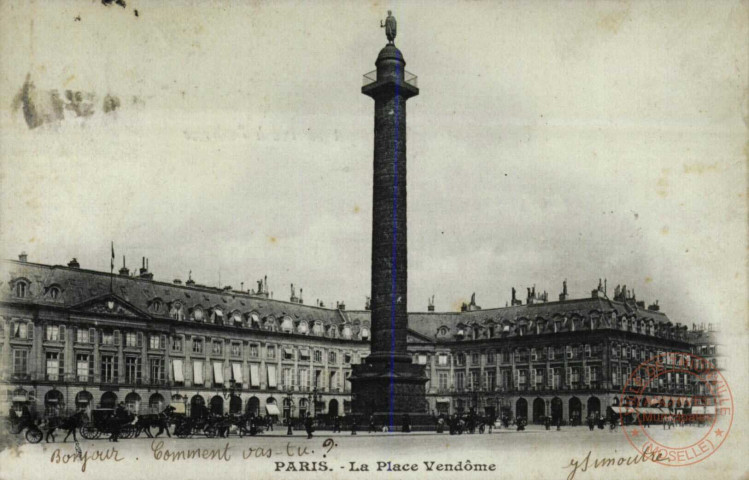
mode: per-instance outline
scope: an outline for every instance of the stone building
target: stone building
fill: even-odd
[[[8,394],[1,396],[6,414],[11,403],[27,402],[38,412],[90,406],[111,407],[123,400],[130,409],[143,413],[157,411],[167,404],[182,404],[188,413],[201,405],[214,412],[250,412],[297,417],[307,414],[344,414],[350,407],[348,377],[352,366],[368,353],[369,322],[365,320],[352,322],[339,310],[306,305],[292,291],[293,302],[268,299],[267,282],[258,282],[257,293],[200,286],[193,281],[168,283],[155,281],[145,262],[135,278],[124,266],[118,275],[82,269],[75,259],[66,266],[53,266],[29,263],[23,254],[18,261],[0,262],[0,372]]]
[[[0,398],[5,413],[13,402],[28,402],[38,412],[89,406],[109,407],[120,401],[140,412],[155,411],[170,403],[183,405],[188,414],[200,404],[215,412],[248,412],[297,416],[349,413],[352,398],[347,380],[352,368],[369,354],[370,312],[305,305],[293,290],[290,302],[269,298],[266,281],[258,282],[257,292],[201,286],[192,281],[167,283],[154,280],[145,262],[135,277],[124,266],[119,275],[83,269],[75,260],[65,266],[30,263],[23,255],[18,261],[0,262],[0,374],[6,390]],[[479,414],[520,416],[536,422],[546,415],[573,423],[617,405],[622,386],[637,364],[663,351],[691,351],[687,327],[670,321],[657,305],[647,307],[626,292],[610,300],[601,286],[584,299],[569,299],[565,288],[558,301],[548,302],[548,295],[529,290],[525,303],[514,297],[511,307],[481,309],[474,298],[461,312],[435,312],[432,305],[427,312],[409,312],[408,352],[415,363],[426,365],[428,412],[450,414],[475,408]],[[688,407],[692,388],[686,375],[665,378],[647,394],[651,405]]]

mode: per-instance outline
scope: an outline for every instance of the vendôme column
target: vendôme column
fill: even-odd
[[[377,70],[366,75],[362,93],[374,99],[374,163],[371,277],[371,352],[364,364],[355,366],[351,376],[354,412],[359,415],[375,415],[378,424],[388,425],[391,429],[402,422],[407,413],[415,426],[421,423],[426,410],[424,366],[413,364],[407,352],[407,220],[406,101],[419,93],[414,76],[405,71],[405,61],[402,54],[394,45],[395,31],[395,20],[390,14],[385,25],[388,43],[380,52],[375,63]]]

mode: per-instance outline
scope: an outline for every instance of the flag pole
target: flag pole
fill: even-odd
[[[110,271],[110,293],[114,292],[113,291],[113,273],[115,254],[114,250],[113,241],[111,243],[111,250]]]

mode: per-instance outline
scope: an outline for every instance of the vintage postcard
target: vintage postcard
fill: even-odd
[[[747,418],[747,141],[749,54],[749,2],[740,0],[630,1],[292,1],[0,0],[0,478],[325,479],[650,479],[747,478]]]

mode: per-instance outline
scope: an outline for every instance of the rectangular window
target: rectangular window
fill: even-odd
[[[337,353],[332,351],[328,353],[328,363],[331,364],[335,365],[337,360],[336,354]]]
[[[126,383],[131,384],[141,384],[141,378],[140,359],[137,357],[125,357],[125,379]]]
[[[79,381],[85,382],[89,381],[92,375],[93,366],[92,357],[87,354],[78,354],[76,358],[76,374]]]
[[[59,326],[55,325],[47,325],[45,329],[45,340],[50,341],[60,341],[60,330]]]
[[[79,328],[76,332],[76,342],[79,343],[90,343],[89,334],[89,330],[87,329]]]
[[[102,332],[101,341],[102,345],[114,345],[114,333],[110,331],[111,332]]]
[[[258,364],[252,363],[254,364],[250,364],[250,383],[251,387],[256,388],[260,386],[260,370]]]
[[[204,372],[203,361],[193,361],[193,384],[198,385],[204,385]]]
[[[184,383],[183,360],[179,359],[173,359],[172,361],[173,379],[175,383],[182,384]]]
[[[554,360],[555,358],[555,351],[553,346],[549,346],[547,350],[548,350],[548,359],[550,360]]]
[[[477,371],[471,371],[470,374],[470,388],[472,389],[476,389],[480,388],[479,377],[479,372]]]
[[[232,380],[239,388],[243,382],[241,364],[242,363],[234,362],[231,364]]]
[[[495,362],[495,352],[491,350],[486,352],[486,363],[489,364],[494,364]]]
[[[117,380],[117,357],[113,355],[101,355],[101,382],[108,383],[115,383]]]
[[[126,332],[125,335],[125,346],[128,347],[137,347],[137,337],[135,332]]]
[[[306,369],[300,369],[299,372],[299,385],[303,392],[309,388],[309,371]]]
[[[344,353],[344,363],[346,364],[350,364],[352,361],[352,356],[350,353],[346,353],[345,355]],[[424,365],[426,362],[426,356],[424,356]]]
[[[417,364],[422,365],[426,365],[427,363],[427,355],[422,354],[418,354],[420,355],[417,355]]]
[[[443,366],[447,366],[448,364],[448,355],[444,354],[440,354],[438,357],[438,365]]]
[[[164,381],[165,370],[164,365],[164,358],[150,358],[150,378],[152,383],[162,384]]]
[[[213,340],[212,343],[212,355],[222,355],[223,353],[223,342],[220,340]]]
[[[320,350],[315,350],[314,353],[314,362],[318,363],[322,363],[322,356],[323,358],[322,351]]]
[[[573,355],[573,351],[572,346],[568,346],[570,345],[566,346],[566,353],[567,359],[572,359],[574,354]]]
[[[276,365],[267,365],[268,388],[276,388],[277,386],[277,380]]]
[[[282,349],[283,359],[284,360],[293,360],[294,358],[294,352],[292,348],[286,347]]]
[[[20,339],[28,339],[28,324],[25,322],[15,322],[13,328],[13,338]]]
[[[242,344],[238,342],[232,342],[231,347],[231,355],[234,357],[241,357],[241,350]]]
[[[465,354],[463,353],[458,353],[456,357],[456,362],[458,366],[462,366],[465,365]]]
[[[448,373],[446,372],[439,372],[438,375],[438,388],[442,391],[444,391],[448,389]]]
[[[456,385],[456,389],[459,391],[463,391],[465,387],[465,372],[459,371],[455,373]]]
[[[266,348],[266,357],[270,359],[272,359],[276,358],[276,349],[274,345],[268,345]]]
[[[471,357],[472,363],[472,365],[479,365],[480,357],[479,353],[472,353]]]
[[[519,385],[524,386],[527,382],[527,377],[528,375],[526,370],[522,369],[523,370],[518,370],[518,381]]]
[[[182,337],[178,336],[173,336],[171,340],[171,351],[174,352],[182,352],[183,348],[183,341]]]
[[[283,371],[283,386],[284,388],[289,390],[293,388],[293,370],[290,368],[284,368]]]
[[[46,374],[47,380],[54,381],[58,381],[60,372],[60,363],[59,358],[60,354],[57,352],[46,352]]]
[[[535,348],[531,348],[530,356],[532,361],[536,361],[538,358],[537,354],[537,350]]]
[[[192,352],[196,354],[203,354],[204,352],[204,346],[203,339],[199,338],[193,338],[192,341]]]
[[[592,356],[592,354],[591,345],[587,344],[585,346],[585,354],[586,358],[591,358]]]
[[[217,385],[224,385],[223,370],[223,362],[213,362],[214,384]]]
[[[152,350],[158,350],[162,348],[160,341],[160,336],[158,335],[150,335],[149,340],[149,348]]]
[[[485,386],[488,391],[494,391],[496,387],[496,373],[494,370],[490,370],[485,372]]]
[[[257,344],[250,344],[250,357],[256,358],[259,357],[259,345]]]
[[[504,363],[506,364],[511,362],[510,355],[510,351],[508,350],[503,350],[502,353],[502,363]]]

